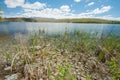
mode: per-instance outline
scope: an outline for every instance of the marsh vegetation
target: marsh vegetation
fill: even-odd
[[[24,36],[23,38],[19,32],[18,36],[17,34],[18,38],[17,40],[13,39],[10,40],[11,37],[6,34],[0,36],[0,47],[1,45],[0,52],[0,73],[0,78],[2,79],[6,78],[6,80],[10,80],[7,78],[12,78],[16,80],[119,80],[120,78],[120,62],[119,64],[120,58],[120,37],[119,35],[115,35],[111,33],[107,35],[103,33],[100,34],[96,33],[90,33],[84,32],[77,30],[72,33],[71,33],[66,29],[65,33],[60,33],[52,35],[47,35],[45,31],[44,30],[40,30],[29,36],[29,39],[26,41],[23,40]]]

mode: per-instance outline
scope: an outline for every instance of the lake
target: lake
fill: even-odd
[[[78,23],[57,23],[41,22],[43,23],[39,22],[40,23],[36,22],[0,22],[0,34],[5,33],[12,34],[16,33],[27,34],[25,33],[29,34],[33,32],[36,32],[40,30],[44,30],[46,33],[47,34],[53,34],[62,33],[67,30],[69,32],[75,32],[73,31],[78,30],[92,33],[96,32],[100,33],[104,31],[105,35],[106,34],[110,32],[111,32],[115,34],[120,35],[120,24],[94,24]]]

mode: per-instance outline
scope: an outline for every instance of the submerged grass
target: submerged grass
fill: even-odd
[[[83,78],[87,80],[98,79],[107,79],[112,80],[111,76],[111,74],[114,80],[119,80],[120,78],[120,62],[119,64],[120,58],[120,36],[112,34],[108,35],[107,36],[102,34],[102,39],[101,39],[99,34],[97,33],[92,33],[82,32],[77,30],[72,33],[66,30],[64,33],[60,33],[51,35],[47,35],[44,31],[38,31],[40,32],[33,34],[35,35],[31,35],[27,43],[22,43],[22,39],[20,37],[18,43],[17,42],[12,45],[12,54],[11,52],[11,48],[7,51],[3,48],[2,47],[1,52],[5,58],[5,61],[10,63],[11,68],[13,73],[21,73],[22,77],[20,78],[24,78],[26,80],[37,80],[41,79],[46,80],[76,80],[83,79]],[[103,77],[106,75],[108,77]]]

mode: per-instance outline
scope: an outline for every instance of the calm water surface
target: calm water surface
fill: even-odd
[[[101,33],[103,30],[105,34],[110,33],[108,32],[112,32],[112,33],[120,35],[120,24],[93,24],[77,23],[44,23],[28,22],[1,22],[0,25],[0,34],[5,33],[11,34],[18,33],[19,33],[19,32],[24,34],[25,33],[29,33],[27,34],[41,30],[44,30],[47,34],[51,34],[62,33],[66,30],[68,30],[70,32],[75,32],[73,31],[78,30],[92,33],[96,32]]]

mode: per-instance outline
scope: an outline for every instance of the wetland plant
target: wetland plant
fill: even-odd
[[[39,33],[36,33],[30,37],[29,41],[27,45],[22,43],[22,41],[20,38],[20,44],[13,45],[17,46],[15,49],[14,53],[12,54],[6,51],[4,51],[4,56],[6,57],[6,61],[11,62],[11,66],[13,71],[16,70],[16,71],[20,70],[25,74],[24,77],[27,74],[27,76],[29,75],[30,80],[39,78],[39,75],[35,76],[34,73],[34,69],[29,65],[36,63],[38,58],[39,59],[43,62],[49,57],[49,53],[53,54],[52,53],[54,52],[55,54],[51,56],[56,56],[56,58],[58,54],[67,58],[71,55],[72,55],[72,58],[69,60],[74,59],[75,55],[76,57],[75,53],[78,53],[78,55],[81,53],[86,56],[89,54],[90,54],[97,58],[102,64],[106,64],[106,62],[110,62],[108,63],[109,69],[113,77],[113,79],[118,80],[120,79],[120,62],[119,64],[120,59],[120,55],[117,54],[120,54],[120,36],[114,35],[112,35],[105,37],[105,34],[103,37],[102,35],[102,40],[99,40],[98,35],[97,33],[93,34],[88,33],[79,31],[75,31],[73,35],[66,30],[62,36],[61,33],[56,35],[46,35],[45,32],[43,31],[39,31]],[[65,65],[61,64],[62,65],[57,65],[56,68],[58,73],[55,77],[56,80],[76,80],[75,75],[71,74],[71,70],[73,65],[68,63],[62,62],[66,64]],[[46,75],[48,80],[50,80],[50,76],[52,75],[52,72],[50,64],[47,64],[48,61],[46,61],[46,63],[48,70],[47,68]],[[92,80],[92,76],[91,75],[87,75],[89,76],[86,76],[86,80]],[[86,60],[88,59],[84,59],[84,62],[88,61]],[[59,64],[57,60],[55,64]],[[28,70],[24,72],[24,70],[24,69]],[[22,71],[21,68],[19,67],[23,67]],[[43,67],[45,64],[42,64]],[[39,46],[39,50],[38,47],[35,46]],[[77,60],[78,62],[80,59]],[[25,72],[29,72],[27,73],[25,73]],[[47,45],[50,44],[49,46]],[[69,52],[70,54],[67,53]],[[103,35],[103,33],[101,34]],[[43,35],[45,34],[45,36]],[[81,58],[82,60],[82,57]]]

